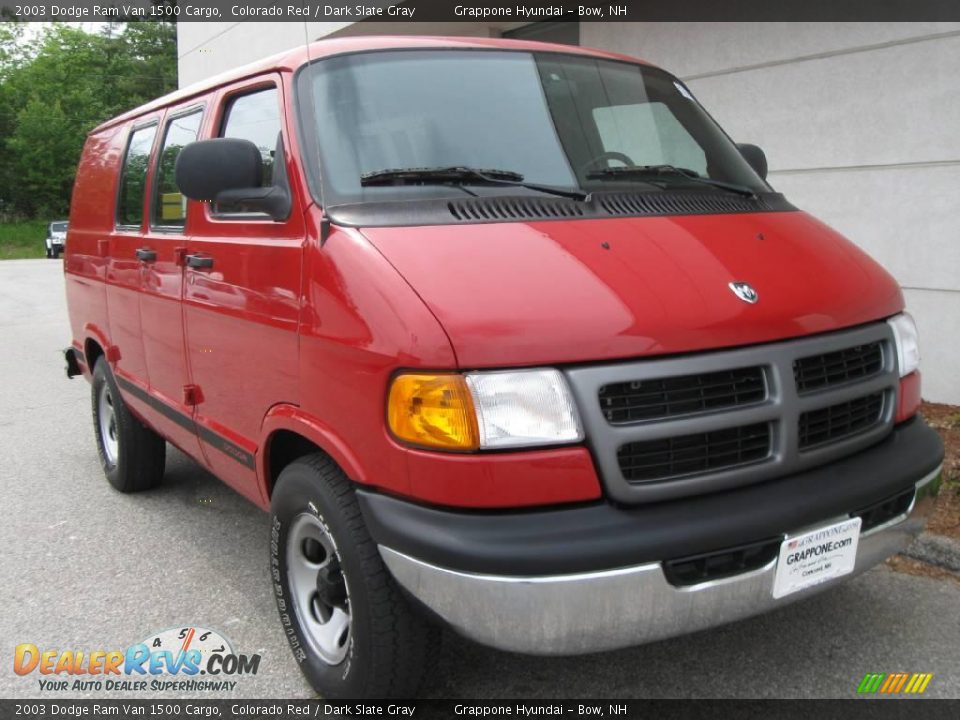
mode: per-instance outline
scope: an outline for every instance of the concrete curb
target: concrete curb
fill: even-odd
[[[908,557],[955,572],[960,572],[960,541],[938,535],[923,532],[908,548],[904,553]]]

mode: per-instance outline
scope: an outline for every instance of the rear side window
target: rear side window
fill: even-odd
[[[181,228],[185,225],[186,209],[186,198],[180,193],[175,181],[174,169],[177,157],[184,146],[197,140],[202,118],[202,111],[198,109],[190,113],[178,116],[170,120],[167,126],[158,162],[152,209],[152,224],[156,226]]]
[[[259,149],[263,164],[262,187],[272,186],[274,155],[281,127],[281,120],[278,103],[278,91],[274,86],[259,91],[236,97],[229,101],[222,127],[221,136],[227,138],[236,138],[250,140]],[[218,204],[217,213],[229,213],[244,212],[244,208],[234,205]]]
[[[155,124],[134,130],[130,138],[122,170],[117,207],[117,225],[140,227],[142,223],[147,173],[151,150],[156,132],[158,126]]]

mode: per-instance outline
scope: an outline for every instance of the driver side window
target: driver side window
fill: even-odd
[[[246,94],[235,96],[229,99],[219,137],[244,139],[253,142],[260,152],[263,164],[261,188],[273,185],[273,168],[278,140],[281,130],[281,120],[277,87],[268,87]],[[237,204],[217,203],[216,214],[250,214],[248,210]],[[256,211],[257,215],[264,214]]]

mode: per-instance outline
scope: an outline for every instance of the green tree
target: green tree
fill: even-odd
[[[66,215],[77,164],[87,133],[100,123],[176,88],[176,50],[175,27],[166,23],[112,23],[96,35],[61,23],[51,27],[31,43],[24,43],[14,28],[4,27],[0,42],[0,213],[28,217]]]

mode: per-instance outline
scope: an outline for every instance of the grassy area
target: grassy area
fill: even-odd
[[[45,243],[47,223],[41,220],[0,223],[0,260],[27,258],[45,258]]]

